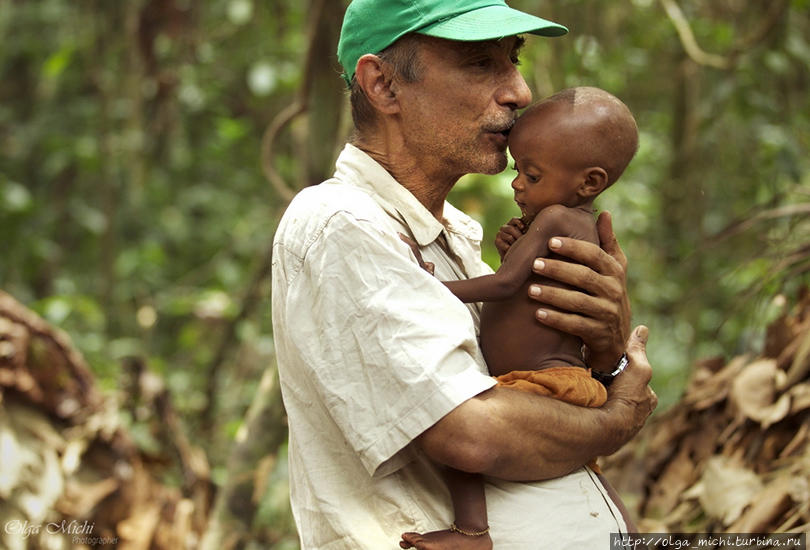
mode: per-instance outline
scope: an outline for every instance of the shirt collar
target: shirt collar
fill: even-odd
[[[447,227],[438,221],[413,194],[393,178],[391,174],[365,152],[347,143],[337,160],[335,176],[338,180],[356,185],[375,195],[376,200],[393,216],[399,215],[412,232],[414,238],[420,246],[425,246],[435,240],[445,229],[462,235],[472,240],[480,241],[482,237],[482,228],[468,216],[445,201],[443,211]]]

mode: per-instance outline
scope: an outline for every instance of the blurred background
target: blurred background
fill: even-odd
[[[0,289],[8,294],[0,334],[4,342],[43,340],[47,354],[28,353],[26,362],[7,360],[0,372],[0,447],[4,472],[0,474],[0,543],[10,548],[132,547],[298,548],[287,502],[284,417],[274,379],[274,352],[270,313],[270,247],[277,222],[294,191],[327,178],[350,129],[348,101],[334,51],[346,2],[335,0],[128,0],[0,0]],[[568,25],[571,34],[557,39],[528,38],[520,68],[537,99],[575,84],[600,86],[620,97],[636,115],[641,134],[640,151],[618,184],[599,199],[598,208],[612,212],[616,232],[629,260],[629,288],[635,320],[652,328],[648,349],[662,411],[679,401],[694,361],[762,350],[766,326],[798,300],[810,266],[810,0],[625,0],[512,0],[509,5]],[[90,532],[116,539],[109,545],[80,539],[61,523],[58,538],[44,532],[54,517],[84,520],[98,505],[122,494],[122,483],[103,486],[105,468],[87,458],[108,456],[113,471],[123,455],[137,461],[154,488],[132,497],[117,517],[95,523]],[[467,175],[449,199],[484,224],[487,261],[497,268],[497,254],[491,244],[498,227],[517,213],[510,186],[512,170],[497,176]],[[64,504],[70,478],[87,469],[77,495],[96,487],[94,502]],[[51,484],[42,472],[61,476],[63,490],[43,499]],[[157,532],[164,526],[182,538],[162,543]],[[53,438],[44,437],[33,417],[52,426]],[[95,417],[94,431],[74,431]],[[55,383],[61,374],[82,384]],[[67,357],[57,369],[51,355]],[[55,464],[41,457],[53,449]]]

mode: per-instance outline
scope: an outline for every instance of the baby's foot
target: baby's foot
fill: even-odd
[[[443,530],[422,534],[411,532],[402,534],[402,540],[399,544],[402,549],[413,548],[420,550],[492,550],[493,546],[492,539],[488,533],[478,536],[471,536],[448,530]]]

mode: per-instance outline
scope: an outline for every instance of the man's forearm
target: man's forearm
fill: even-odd
[[[600,408],[580,407],[556,400],[502,387],[492,388],[462,403],[421,435],[419,441],[426,454],[435,461],[464,471],[480,473],[511,480],[538,480],[554,478],[569,473],[597,456],[612,454],[636,434],[657,404],[657,397],[649,386],[652,370],[646,357],[647,328],[638,326],[627,342],[628,367],[609,387],[607,402]]]
[[[631,436],[616,428],[620,423],[612,422],[605,410],[580,407],[557,400],[506,388],[495,387],[462,404],[422,435],[420,441],[423,448],[432,459],[458,469],[485,474],[509,480],[522,481],[549,479],[567,474],[599,455],[614,452]]]

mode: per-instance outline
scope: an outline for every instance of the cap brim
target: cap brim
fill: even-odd
[[[464,41],[473,41],[497,39],[508,36],[527,33],[551,37],[564,35],[569,31],[565,26],[516,10],[504,5],[495,5],[475,9],[451,18],[437,22],[416,30],[417,33],[451,40]]]

